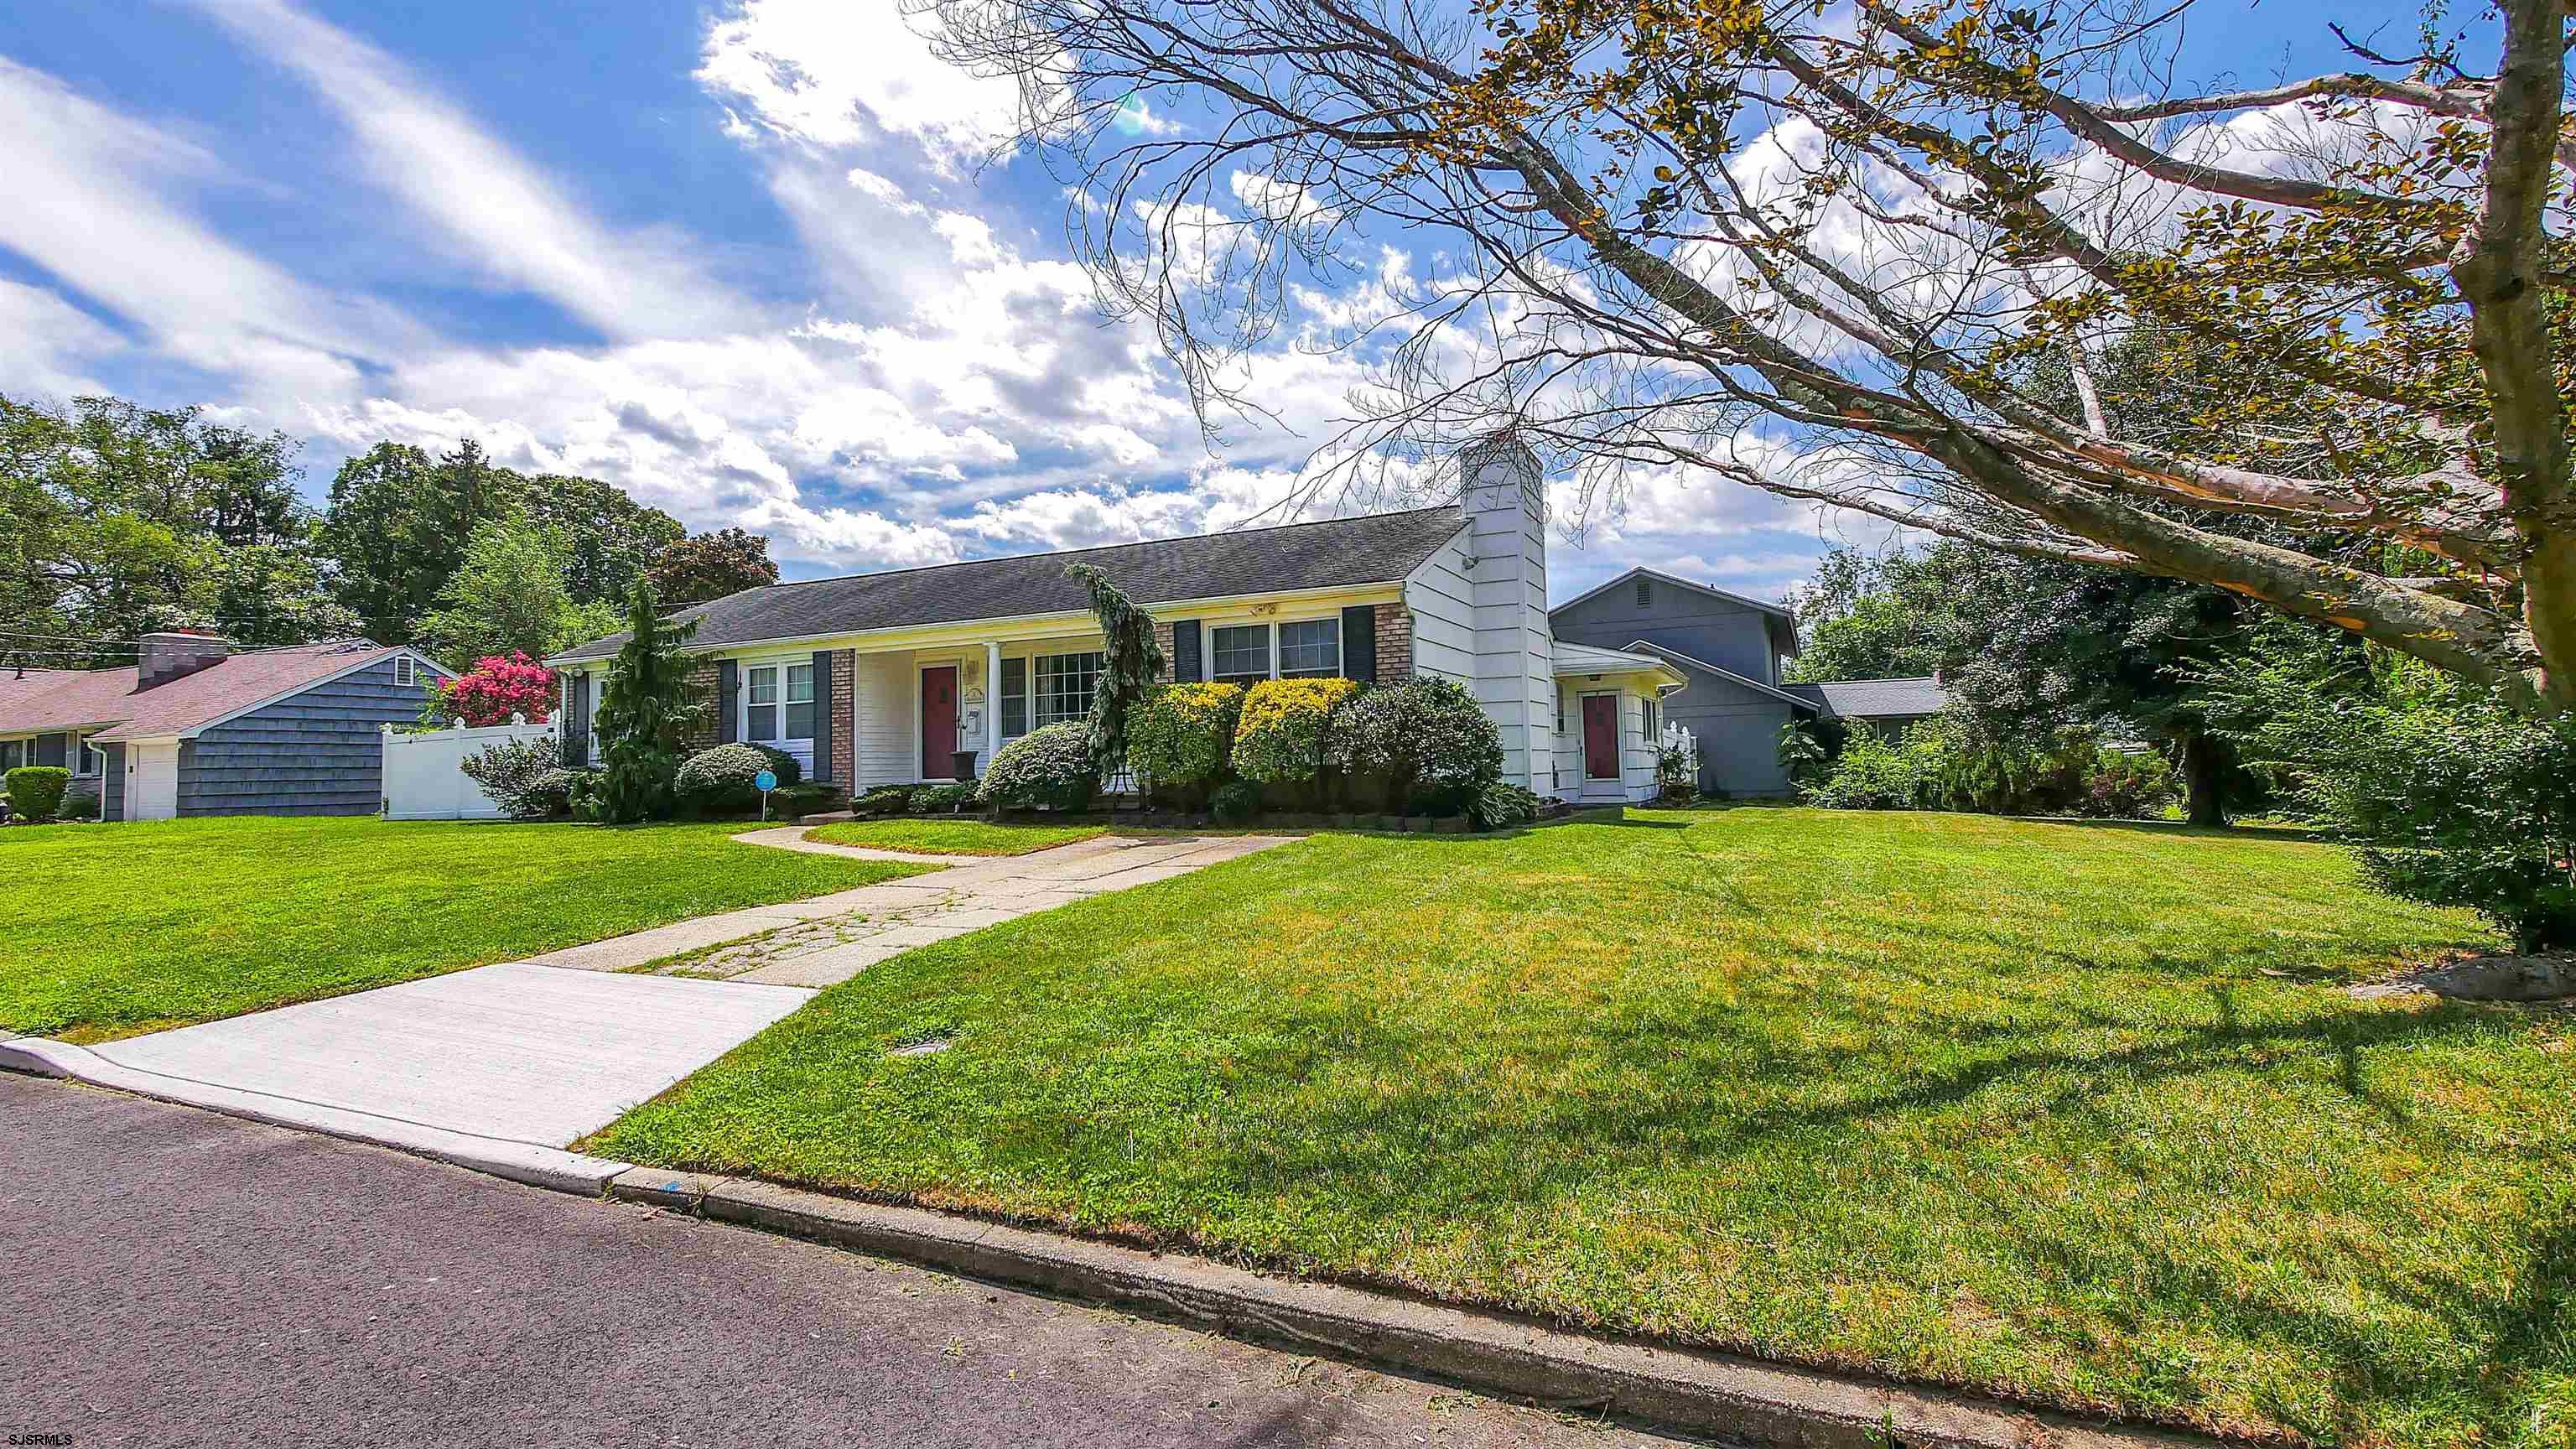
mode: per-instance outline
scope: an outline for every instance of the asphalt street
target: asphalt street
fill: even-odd
[[[0,1073],[0,1445],[519,1444],[1023,1446],[1568,1445],[1620,1449],[1672,1441],[1180,1328],[632,1205],[576,1199],[393,1153],[58,1082]]]

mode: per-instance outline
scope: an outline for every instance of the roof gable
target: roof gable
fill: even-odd
[[[1071,562],[1097,566],[1140,605],[1255,594],[1399,582],[1466,525],[1460,508],[1443,507],[1078,550],[1015,556],[750,589],[673,615],[698,625],[688,647],[699,649],[1088,610],[1088,593],[1064,572]],[[611,657],[629,636],[623,632],[565,651],[558,662],[587,662]]]
[[[1784,604],[1759,600],[1643,566],[1636,566],[1575,598],[1552,608],[1551,615],[1572,609],[1623,586],[1627,586],[1640,577],[1692,591],[1718,600],[1770,614],[1784,621],[1793,621],[1792,611]]]

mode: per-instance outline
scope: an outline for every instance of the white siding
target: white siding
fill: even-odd
[[[1542,792],[1552,787],[1554,740],[1550,719],[1554,686],[1553,643],[1546,606],[1544,487],[1533,456],[1515,443],[1491,442],[1471,448],[1462,456],[1470,530],[1477,697],[1499,728],[1505,753],[1504,778]]]
[[[875,785],[915,782],[919,777],[919,738],[914,657],[910,651],[855,654],[849,683],[853,693],[853,789],[861,792]]]
[[[1556,757],[1561,766],[1556,789],[1551,792],[1542,779],[1537,792],[1571,802],[1620,800],[1640,804],[1651,803],[1657,796],[1658,743],[1647,740],[1645,729],[1646,686],[1617,679],[1596,683],[1575,675],[1555,682],[1565,728],[1553,734]],[[1580,700],[1584,694],[1605,692],[1617,689],[1621,778],[1616,781],[1586,779]]]
[[[1472,530],[1463,530],[1415,569],[1404,582],[1404,603],[1412,618],[1412,665],[1415,672],[1443,677],[1471,687],[1477,673],[1473,596],[1466,545]]]

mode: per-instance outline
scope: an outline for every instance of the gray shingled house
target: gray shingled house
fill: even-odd
[[[68,766],[74,773],[74,795],[107,820],[145,820],[204,815],[352,815],[373,813],[381,806],[382,725],[415,719],[425,681],[448,673],[416,650],[355,640],[238,652],[223,637],[191,630],[144,635],[132,669],[0,671],[0,772],[21,765]]]
[[[1793,718],[1833,718],[1891,731],[1945,708],[1945,695],[1936,679],[1912,679],[1822,684],[1783,683],[1783,661],[1798,653],[1794,621],[1788,608],[1642,567],[1628,571],[1552,611],[1549,622],[1557,639],[1651,655],[1680,669],[1688,683],[1664,709],[1667,721],[1691,729],[1700,744],[1702,790],[1738,796],[1785,796],[1792,787],[1778,759],[1779,731]]]

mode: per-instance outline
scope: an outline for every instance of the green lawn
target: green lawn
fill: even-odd
[[[833,843],[930,854],[984,856],[1015,856],[1108,834],[1106,825],[1065,825],[1003,824],[963,818],[898,817],[831,823],[807,832],[807,839]]]
[[[2196,834],[2168,827],[1741,808],[1481,837],[1318,837],[1197,874],[1047,912],[898,957],[845,984],[587,1144],[608,1155],[1030,1218],[1628,1331],[1962,1385],[2058,1405],[2360,1444],[2564,1444],[2575,1431],[2576,1023],[2549,1011],[2348,997],[2338,987],[2404,962],[2497,943],[2474,919],[2375,896],[2333,850],[2281,833]],[[945,1052],[890,1059],[886,1047],[952,1033]]]
[[[915,873],[919,867],[856,861],[736,844],[728,836],[757,826],[717,824],[618,829],[569,824],[389,823],[369,818],[210,818],[143,824],[0,829],[0,1025],[75,1041],[97,1041],[358,990],[613,936],[703,914],[797,899]]]

